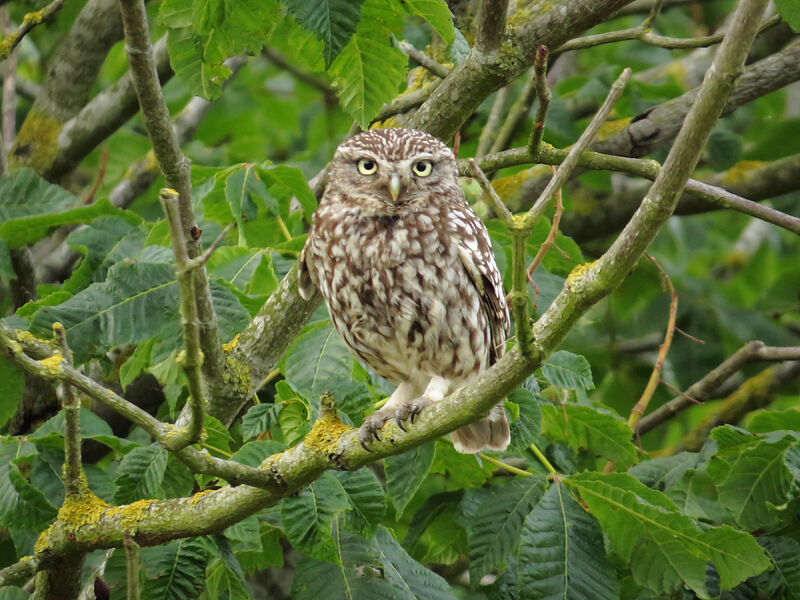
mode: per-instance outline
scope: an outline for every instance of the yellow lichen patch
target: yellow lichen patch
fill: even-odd
[[[49,373],[54,375],[59,373],[63,359],[62,353],[57,352],[51,356],[37,362],[44,366]]]
[[[231,356],[230,351],[226,350],[225,367],[223,371],[223,380],[226,384],[231,385],[237,393],[248,396],[252,395],[252,383],[250,373],[250,368],[247,364],[237,361]],[[238,336],[231,343],[237,342]]]
[[[96,524],[111,505],[96,496],[87,488],[79,494],[66,497],[64,503],[58,513],[58,518],[63,524],[67,528],[71,530],[77,529],[83,526]]]
[[[739,161],[721,175],[721,179],[722,183],[729,184],[739,184],[752,178],[754,170],[758,169],[765,164],[761,161]]]
[[[570,273],[567,277],[566,282],[567,286],[573,287],[577,283],[579,278],[583,276],[583,274],[593,266],[594,262],[584,263],[576,266]]]
[[[316,451],[327,452],[330,448],[350,427],[341,422],[336,414],[330,414],[318,419],[304,439],[304,445]]]
[[[107,510],[106,515],[109,518],[120,516],[120,525],[123,530],[134,530],[136,525],[143,517],[146,511],[152,503],[157,501],[153,499],[147,499],[137,501],[127,505],[116,507],[112,506]]]
[[[23,19],[23,23],[27,25],[36,25],[40,24],[43,20],[44,16],[44,10],[41,10],[32,12],[26,14]]]
[[[34,552],[38,553],[42,552],[48,548],[48,536],[54,525],[50,525],[48,528],[43,531],[37,539],[34,545]]]
[[[58,136],[63,126],[60,122],[37,109],[31,109],[28,114],[20,130],[10,155],[13,167],[29,166],[39,173],[46,172],[50,167],[58,151]]]
[[[596,141],[604,141],[615,136],[630,124],[631,118],[627,118],[614,120],[604,123],[600,128],[596,136]]]
[[[21,330],[15,330],[16,336],[19,341],[25,343],[33,343],[37,342],[46,343],[45,340],[40,339],[33,335],[29,331]]]
[[[197,493],[192,496],[190,501],[190,505],[194,507],[199,501],[203,497],[218,491],[219,490],[205,490]]]
[[[222,349],[226,352],[231,352],[237,345],[239,340],[240,334],[237,333],[233,339],[229,342],[222,345]]]

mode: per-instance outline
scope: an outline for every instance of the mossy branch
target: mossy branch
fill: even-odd
[[[4,38],[0,43],[0,61],[6,60],[9,56],[26,35],[37,26],[50,20],[61,8],[66,0],[54,0],[49,4],[40,10],[25,14],[22,22],[16,30]]]

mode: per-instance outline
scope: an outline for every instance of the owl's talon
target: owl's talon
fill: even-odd
[[[402,420],[401,415],[398,411],[395,416],[395,420],[398,426],[402,431],[406,432],[407,430],[404,425],[403,422],[403,418]]]

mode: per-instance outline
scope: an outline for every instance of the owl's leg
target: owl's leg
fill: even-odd
[[[422,395],[399,407],[396,412],[396,421],[399,427],[405,431],[404,422],[410,418],[412,425],[418,415],[427,407],[434,402],[441,400],[447,393],[450,386],[450,380],[439,376],[432,376]]]
[[[397,418],[398,411],[402,409],[415,394],[416,386],[412,380],[408,380],[400,383],[388,399],[382,408],[366,418],[359,430],[359,439],[362,446],[369,451],[366,445],[373,438],[380,442],[378,432],[386,422],[393,418]]]

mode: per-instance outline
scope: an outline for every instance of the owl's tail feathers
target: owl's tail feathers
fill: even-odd
[[[455,448],[458,452],[467,454],[479,452],[484,449],[502,451],[506,449],[510,441],[510,430],[502,403],[493,408],[486,418],[451,432],[451,438]]]

